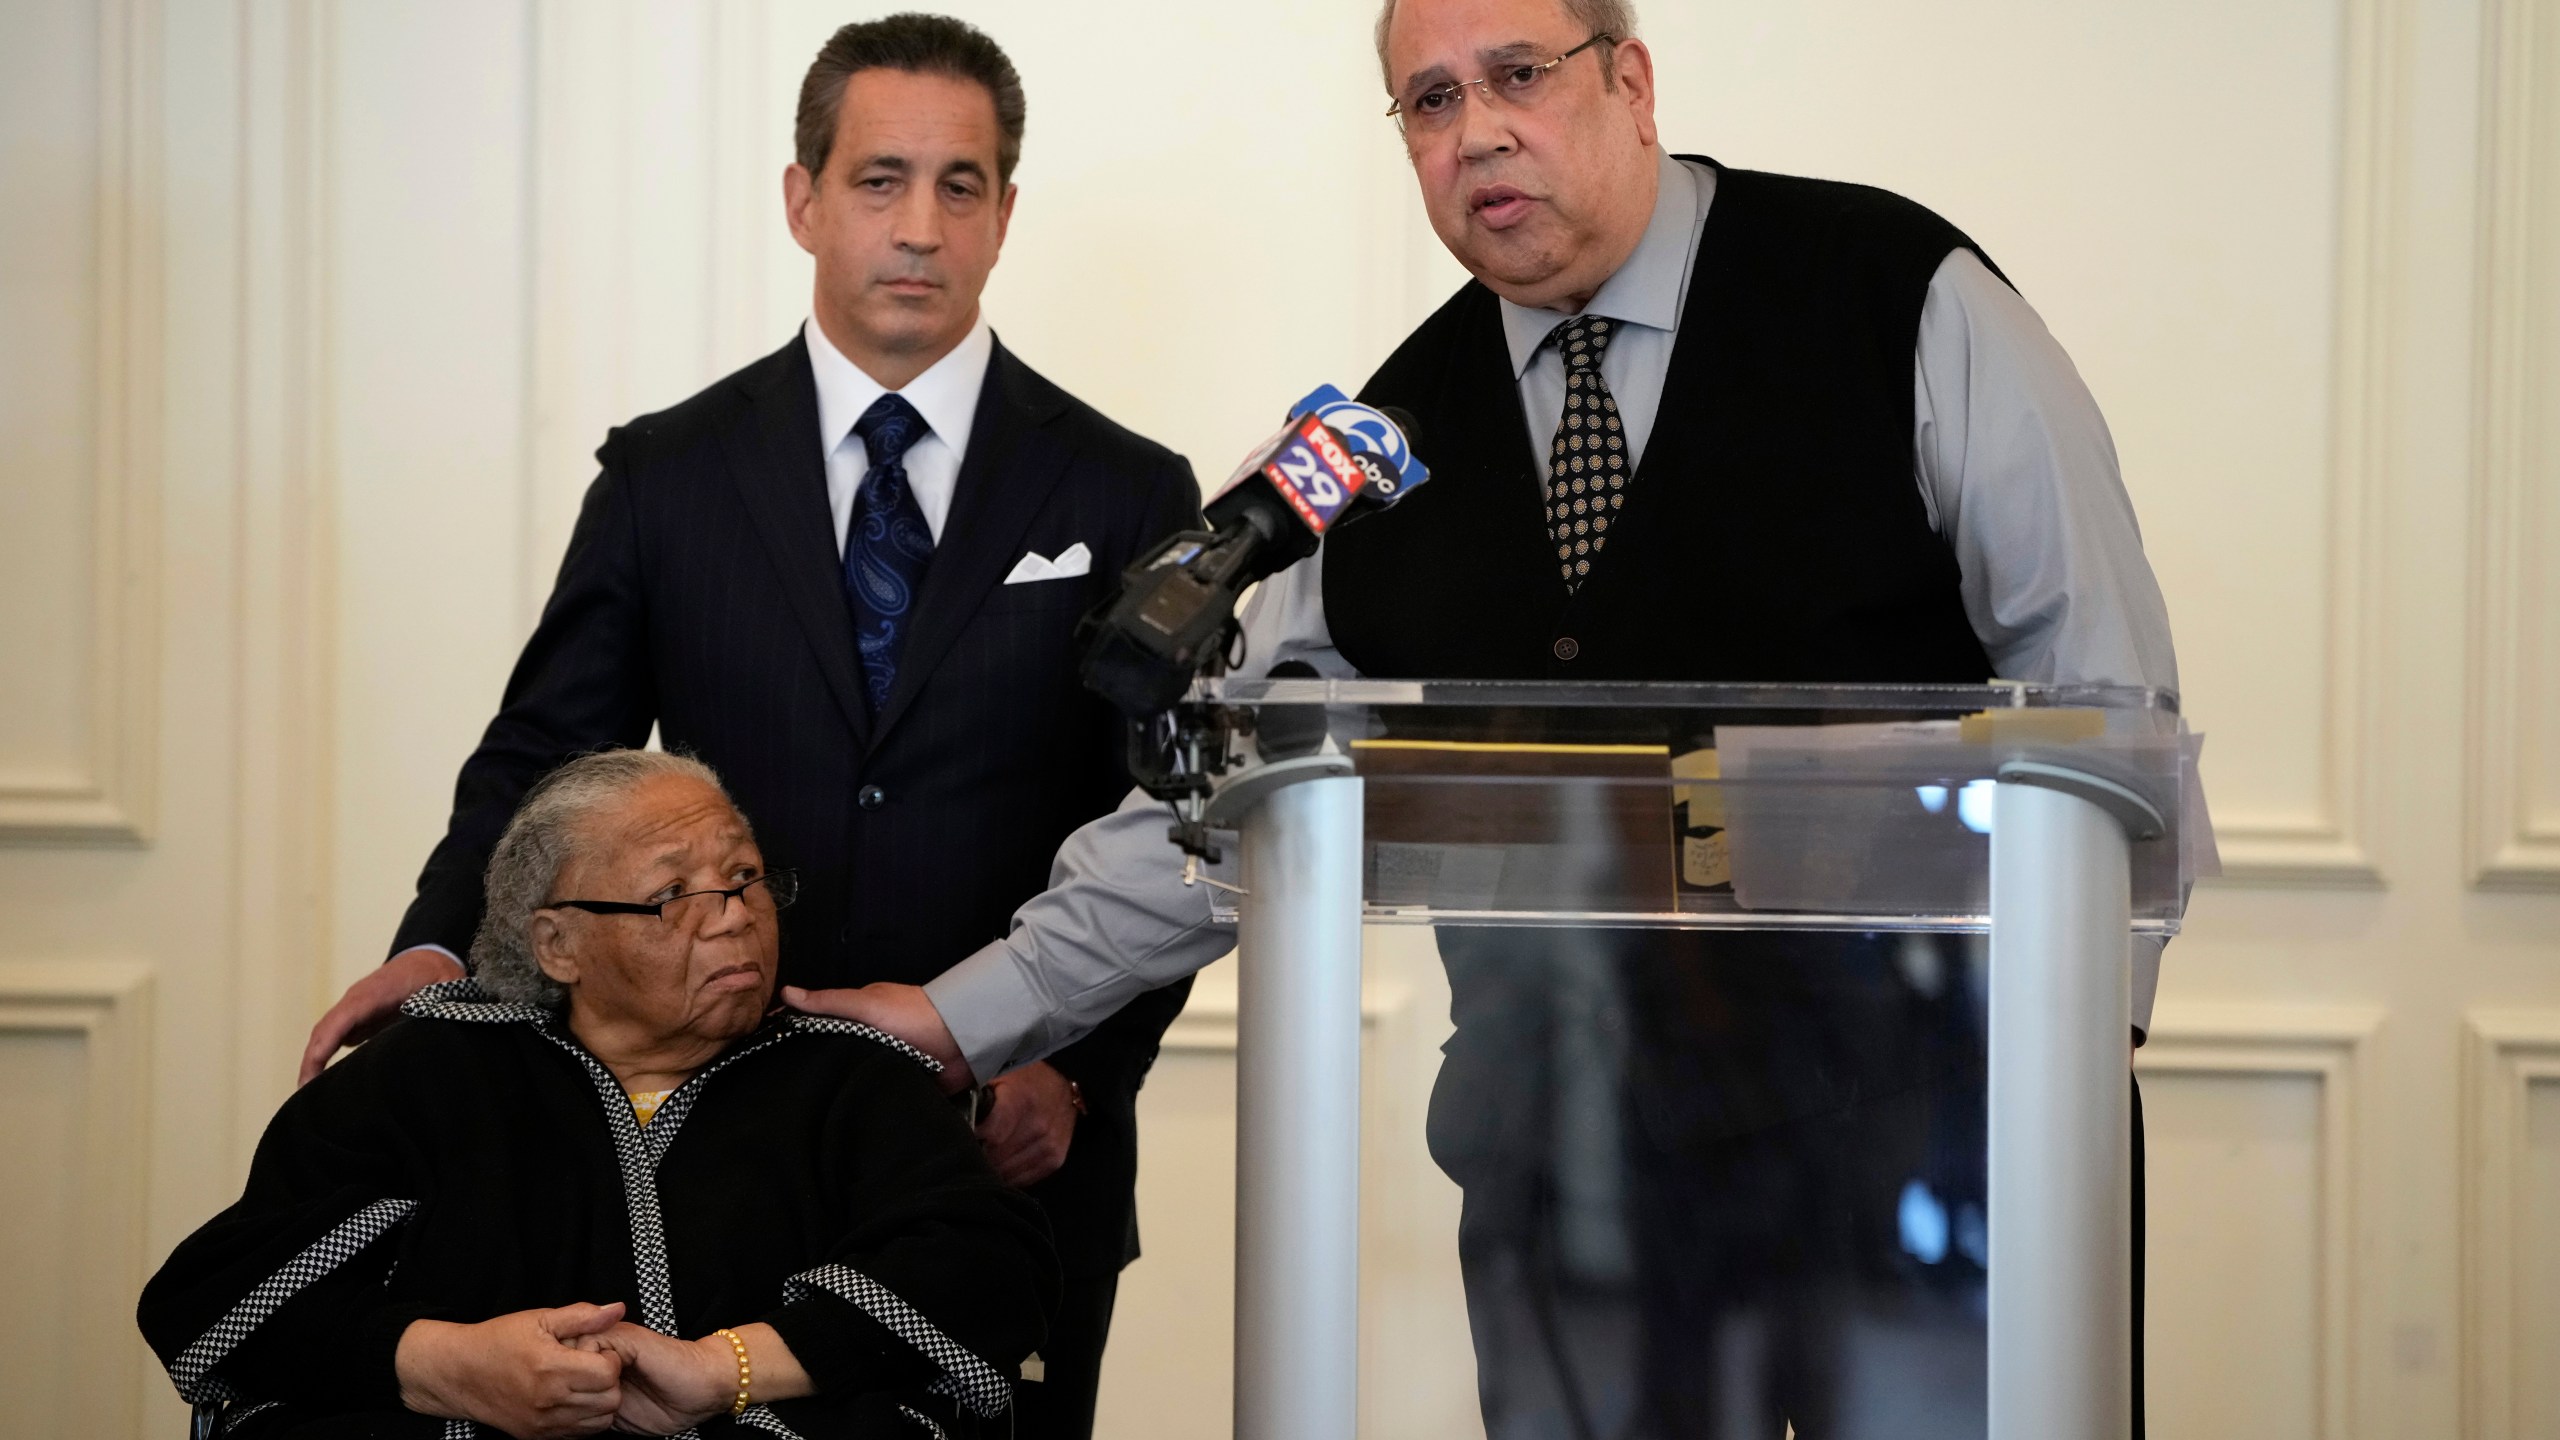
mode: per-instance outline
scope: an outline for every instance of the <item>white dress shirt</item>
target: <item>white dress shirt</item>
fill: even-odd
[[[936,543],[940,544],[993,347],[992,330],[982,312],[960,344],[899,390],[931,429],[908,447],[903,458],[911,488]],[[821,453],[825,456],[828,496],[836,544],[841,557],[854,500],[869,465],[867,447],[852,427],[887,389],[836,348],[813,315],[803,326],[816,385]]]
[[[1962,604],[1999,677],[2034,682],[2178,687],[2165,604],[2146,560],[2104,420],[2067,356],[2032,309],[1967,249],[1945,259],[1928,285],[1915,348],[1913,474],[1934,530],[1959,560]],[[1197,970],[1233,947],[1232,932],[1211,922],[1206,888],[1181,886],[1182,855],[1166,841],[1163,804],[1134,790],[1120,809],[1071,834],[1053,867],[1051,888],[1019,909],[1013,929],[925,987],[976,1073],[989,1077],[1070,1042],[1138,994]],[[1655,214],[1631,259],[1598,290],[1586,310],[1624,321],[1601,366],[1638,463],[1655,423],[1700,236],[1715,195],[1715,172],[1665,156]],[[1357,675],[1332,645],[1323,610],[1323,549],[1260,585],[1242,616],[1249,675],[1294,658],[1332,679]],[[1565,401],[1563,364],[1546,337],[1568,315],[1501,304],[1538,474]],[[2148,1028],[2162,948],[2156,937],[2133,939],[2133,1019]]]

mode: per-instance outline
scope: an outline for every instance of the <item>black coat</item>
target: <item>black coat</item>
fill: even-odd
[[[179,1245],[143,1293],[138,1322],[187,1400],[228,1400],[249,1435],[441,1436],[443,1422],[402,1409],[393,1359],[403,1330],[422,1318],[468,1324],[527,1309],[622,1301],[630,1321],[686,1338],[760,1321],[774,1326],[819,1391],[736,1425],[721,1417],[707,1434],[756,1435],[767,1417],[809,1437],[923,1433],[900,1409],[948,1421],[1003,1412],[1019,1362],[1039,1343],[1058,1280],[1034,1205],[999,1182],[915,1053],[849,1022],[778,1013],[674,1091],[643,1128],[610,1072],[544,1011],[488,1001],[467,981],[414,996],[409,1018],[290,1098],[266,1128],[242,1197]]]
[[[756,829],[768,864],[802,872],[803,896],[783,917],[783,979],[809,987],[926,981],[1006,931],[1013,909],[1044,888],[1057,846],[1074,828],[1114,807],[1130,786],[1117,715],[1077,681],[1075,622],[1153,540],[1198,521],[1198,489],[1183,458],[1110,422],[995,345],[945,530],[922,587],[890,700],[876,718],[866,714],[827,497],[814,382],[804,341],[798,339],[669,410],[611,432],[550,600],[510,679],[501,709],[461,771],[449,830],[428,861],[393,949],[434,942],[464,954],[479,920],[482,872],[497,837],[531,783],[574,754],[660,737],[715,767]],[[1188,981],[1141,998],[1051,1063],[1081,1086],[1088,1104],[1063,1170],[1032,1190],[1048,1212],[1068,1274],[1109,1274],[1134,1257],[1135,1095]],[[1081,541],[1093,554],[1089,576],[1013,585],[1001,581],[1027,549],[1050,557]]]

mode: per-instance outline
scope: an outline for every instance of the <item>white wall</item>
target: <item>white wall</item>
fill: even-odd
[[[844,12],[796,0],[13,0],[0,14],[0,543],[0,1086],[0,1294],[0,1404],[31,1433],[168,1434],[174,1406],[129,1337],[129,1296],[150,1263],[230,1194],[317,1006],[378,956],[563,544],[604,427],[683,396],[788,337],[808,280],[778,216],[792,92],[807,57]],[[2153,1396],[2161,1434],[2516,1436],[2560,1433],[2560,941],[2560,421],[2560,0],[2293,0],[1753,6],[1656,2],[1648,15],[1670,141],[1735,164],[1872,181],[1935,205],[1978,238],[2048,318],[2108,411],[2172,610],[2232,878],[2198,895],[2144,1060],[2153,1134]],[[987,302],[1006,343],[1070,388],[1215,473],[1313,381],[1356,382],[1456,280],[1421,220],[1373,79],[1366,0],[1210,5],[962,5],[1016,55],[1032,101],[1015,230]],[[1146,1260],[1128,1277],[1105,1409],[1109,1434],[1187,1436],[1223,1429],[1230,1066],[1212,983],[1147,1097]],[[1373,1434],[1451,1433],[1467,1419],[1439,1183],[1413,1140],[1441,1019],[1429,955],[1401,935],[1372,946],[1367,1417]]]

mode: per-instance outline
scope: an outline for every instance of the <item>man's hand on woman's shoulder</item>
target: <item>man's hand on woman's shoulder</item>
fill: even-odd
[[[882,982],[862,987],[814,990],[785,985],[780,992],[784,1003],[795,1010],[863,1023],[916,1047],[943,1065],[939,1080],[945,1092],[956,1094],[975,1084],[975,1078],[950,1031],[922,987]]]
[[[414,947],[398,953],[350,986],[341,998],[315,1023],[302,1058],[297,1084],[306,1084],[318,1076],[340,1049],[365,1042],[390,1022],[404,1001],[431,983],[463,978],[466,970],[444,951],[427,947]]]

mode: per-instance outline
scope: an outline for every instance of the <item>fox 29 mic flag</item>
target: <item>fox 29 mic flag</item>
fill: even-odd
[[[1355,462],[1335,432],[1316,417],[1301,414],[1284,433],[1282,441],[1263,471],[1309,531],[1321,537],[1369,481],[1369,473]]]

